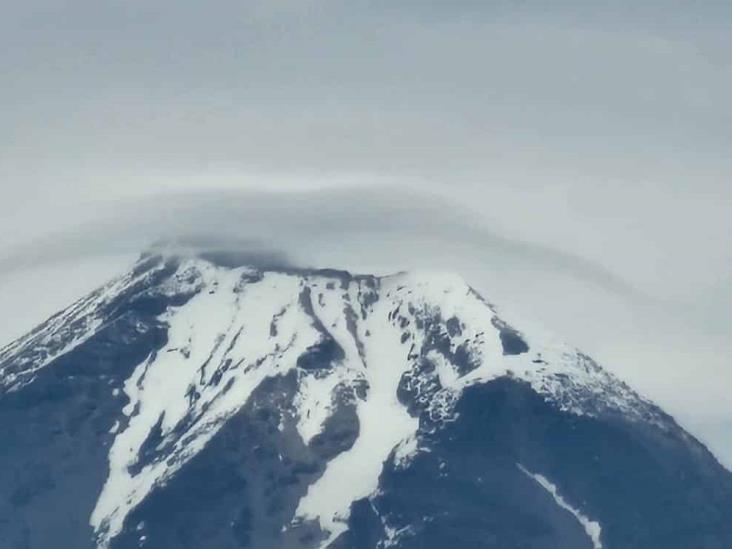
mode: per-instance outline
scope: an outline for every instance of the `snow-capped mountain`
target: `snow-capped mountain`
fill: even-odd
[[[82,299],[0,352],[0,549],[9,548],[367,548],[732,548],[732,477],[705,448],[664,413],[577,350],[551,337],[509,324],[458,276],[432,273],[403,273],[385,277],[352,275],[343,271],[253,268],[205,255],[147,254],[128,273]]]

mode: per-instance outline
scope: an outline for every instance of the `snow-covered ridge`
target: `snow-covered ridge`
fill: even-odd
[[[180,278],[183,269],[170,278],[172,259],[142,257],[132,270],[79,300],[64,310],[56,314],[24,336],[0,349],[0,389],[17,390],[23,385],[32,381],[35,373],[89,339],[110,319],[115,302],[128,295],[139,295],[145,292],[172,293],[182,293],[196,289],[187,287]]]
[[[547,335],[522,333],[509,325],[457,275],[437,273],[402,273],[388,277],[354,276],[338,271],[274,270],[220,266],[198,257],[146,259],[129,273],[82,300],[0,352],[0,390],[21,390],[43,367],[53,367],[54,360],[91,338],[106,322],[119,301],[128,303],[142,295],[182,296],[156,317],[167,326],[167,342],[139,364],[123,387],[128,400],[109,453],[109,475],[90,520],[103,547],[123,528],[125,518],[153,489],[176,473],[191,457],[198,453],[266,378],[296,372],[299,390],[289,411],[305,444],[311,442],[334,411],[337,392],[345,387],[353,388],[360,433],[351,448],[334,457],[300,502],[292,522],[317,521],[326,533],[323,548],[344,529],[351,502],[374,493],[384,462],[392,458],[405,463],[418,448],[419,429],[435,429],[454,418],[454,405],[465,387],[507,375],[523,380],[561,409],[578,414],[616,412],[641,421],[664,422],[654,407],[577,351]]]

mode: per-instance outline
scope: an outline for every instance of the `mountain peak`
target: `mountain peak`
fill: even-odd
[[[304,269],[170,248],[144,254],[132,270],[56,315],[28,335],[0,351],[0,395],[8,399],[61,394],[48,400],[49,414],[68,413],[54,408],[73,387],[88,387],[95,399],[104,399],[104,415],[95,420],[94,436],[103,439],[105,478],[89,510],[89,522],[99,547],[135,546],[146,541],[156,526],[145,526],[159,499],[214,453],[240,443],[230,430],[241,428],[258,442],[246,447],[253,469],[249,490],[277,491],[266,512],[256,511],[264,531],[246,529],[255,547],[352,547],[345,540],[358,529],[359,502],[375,500],[384,489],[385,476],[411,470],[435,456],[439,446],[484,413],[470,410],[472,399],[500,388],[496,403],[511,394],[516,418],[539,408],[559,425],[618,424],[642,432],[661,433],[675,444],[697,444],[667,416],[577,350],[539,333],[526,333],[508,323],[458,275],[435,272],[406,272],[380,277],[327,269]],[[418,526],[386,512],[380,515],[380,547],[396,546],[419,533]],[[548,465],[519,451],[511,465],[511,475],[523,475],[543,489],[554,486],[536,467]],[[594,542],[601,539],[600,524],[591,513],[577,511]],[[279,478],[276,490],[268,475]],[[256,473],[263,462],[268,472]]]
[[[294,265],[280,253],[245,243],[209,245],[197,240],[162,241],[151,246],[141,254],[137,264],[144,266],[162,262],[191,263],[200,262],[201,265],[209,264],[226,269],[245,268],[253,271],[268,272],[280,272],[294,275],[340,279],[356,279],[377,278],[391,283],[408,285],[440,287],[444,290],[468,288],[468,284],[460,274],[452,271],[420,269],[403,271],[381,275],[353,273],[345,269],[299,266]]]

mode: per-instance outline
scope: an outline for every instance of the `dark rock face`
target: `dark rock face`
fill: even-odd
[[[366,421],[358,414],[373,392],[384,388],[367,375],[383,364],[369,362],[369,340],[390,329],[404,352],[393,390],[394,399],[417,426],[413,449],[405,458],[396,446],[384,460],[377,486],[368,497],[353,498],[345,528],[327,546],[333,549],[557,549],[728,549],[732,547],[732,477],[703,446],[650,403],[635,399],[626,385],[605,375],[592,360],[578,353],[576,375],[552,368],[528,336],[499,319],[490,307],[477,330],[458,313],[415,301],[411,289],[383,290],[381,279],[335,271],[291,271],[303,280],[290,302],[276,304],[267,318],[259,319],[265,339],[285,338],[253,357],[240,350],[241,376],[271,364],[273,374],[260,376],[245,400],[219,423],[212,437],[171,475],[162,478],[125,516],[119,531],[103,547],[113,549],[308,549],[321,547],[330,536],[322,521],[298,517],[298,505],[336,459],[356,448]],[[147,257],[131,272],[124,287],[107,300],[99,292],[77,305],[84,315],[68,315],[68,323],[50,320],[13,351],[0,350],[0,372],[13,382],[0,385],[0,549],[93,549],[101,540],[89,521],[111,472],[110,448],[140,411],[127,385],[144,386],[145,379],[132,377],[139,364],[153,364],[172,340],[168,311],[220,291],[218,280],[204,287],[204,272],[158,257]],[[177,455],[170,448],[179,441],[196,443],[190,429],[205,411],[206,390],[220,390],[216,398],[225,397],[235,380],[229,376],[240,365],[228,355],[247,334],[250,323],[218,337],[184,392],[189,406],[167,433],[164,413],[154,414],[125,470],[133,478]],[[454,390],[460,379],[480,372],[484,361],[479,352],[486,331],[495,329],[495,359],[526,359],[522,367],[535,367],[552,391],[544,392],[509,371]],[[231,290],[244,296],[266,282],[267,273],[246,271]],[[304,437],[301,422],[328,405],[316,432]],[[279,369],[300,336],[306,341],[291,358],[292,367]],[[358,325],[386,306],[383,322]],[[188,360],[195,342],[170,354]],[[392,417],[385,411],[381,428],[388,432]],[[43,357],[53,357],[47,365],[32,369]],[[452,287],[425,295],[464,291]],[[166,399],[168,386],[152,394]],[[319,279],[311,292],[307,277]],[[599,380],[600,385],[585,386],[586,379]],[[88,338],[78,336],[92,325]]]
[[[339,345],[331,337],[311,347],[307,351],[298,358],[297,367],[306,370],[318,370],[332,367],[333,363],[344,358],[343,352]]]
[[[529,348],[527,344],[522,338],[519,332],[507,324],[496,317],[493,320],[493,325],[499,330],[499,334],[503,349],[503,355],[517,355],[528,352]]]
[[[563,498],[602,525],[602,546],[609,548],[727,548],[732,538],[732,477],[702,446],[679,430],[665,433],[616,418],[592,418],[563,413],[544,401],[525,383],[506,378],[467,389],[457,407],[458,419],[437,432],[426,435],[424,444],[430,451],[419,454],[405,470],[388,463],[380,479],[380,493],[370,503],[393,529],[408,531],[397,546],[407,548],[475,547],[479,548],[534,547],[592,548],[590,540],[571,513],[558,507],[549,494],[516,466],[539,472],[558,486]],[[382,524],[362,518],[362,513],[352,513],[348,538],[355,548],[359,539],[382,535]],[[367,500],[356,503],[362,509]]]

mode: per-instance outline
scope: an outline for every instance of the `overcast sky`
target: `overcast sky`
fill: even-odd
[[[237,238],[282,252],[297,262],[377,271],[416,267],[458,270],[489,298],[549,326],[658,401],[732,466],[731,342],[732,272],[732,153],[732,4],[721,2],[589,2],[273,1],[176,2],[40,0],[7,4],[0,19],[0,302],[8,322],[0,331],[0,344],[123,267],[150,240],[180,233]]]

